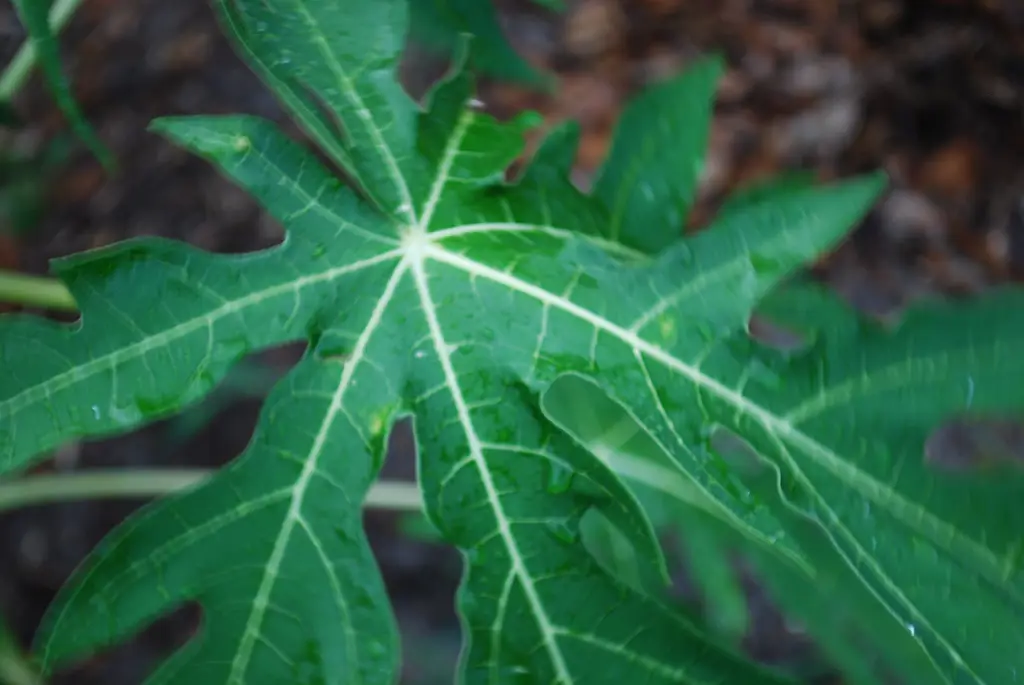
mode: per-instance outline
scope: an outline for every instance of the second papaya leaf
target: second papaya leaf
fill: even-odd
[[[493,0],[409,0],[411,37],[427,48],[450,54],[455,52],[463,34],[473,35],[468,65],[476,72],[502,80],[549,90],[554,84],[554,77],[538,70],[517,53],[508,40],[501,26],[497,9]],[[533,0],[536,4],[551,10],[561,10],[563,6],[558,0]]]

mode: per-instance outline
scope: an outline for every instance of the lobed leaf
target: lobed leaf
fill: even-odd
[[[287,231],[282,246],[243,256],[212,255],[168,241],[139,240],[62,261],[57,267],[83,312],[74,327],[14,316],[0,320],[6,376],[0,382],[0,470],[13,470],[67,439],[116,433],[177,410],[210,391],[246,352],[289,340],[308,339],[309,351],[268,399],[246,454],[201,487],[148,508],[118,529],[77,573],[51,610],[40,640],[50,667],[117,641],[184,601],[198,600],[206,612],[202,633],[151,678],[166,683],[393,682],[397,657],[394,623],[360,524],[361,501],[379,470],[388,431],[400,415],[414,416],[420,484],[430,525],[465,554],[466,572],[457,601],[466,636],[458,682],[784,682],[743,659],[650,590],[666,583],[665,564],[648,509],[629,479],[562,425],[545,397],[566,374],[585,379],[626,412],[668,457],[663,465],[712,522],[775,562],[853,582],[911,637],[926,678],[947,683],[1013,683],[1020,641],[1019,476],[943,475],[920,460],[928,431],[959,411],[1019,410],[1024,391],[1007,381],[1023,362],[1008,353],[1021,332],[1019,291],[1008,291],[979,305],[919,308],[895,331],[871,328],[821,292],[775,287],[841,239],[871,205],[884,183],[878,175],[818,188],[795,182],[737,203],[697,237],[667,239],[669,222],[692,195],[691,175],[671,183],[672,166],[646,166],[670,209],[661,214],[644,202],[608,203],[619,191],[632,198],[630,155],[612,151],[605,183],[588,196],[567,179],[577,137],[573,126],[555,128],[517,180],[503,180],[532,116],[503,125],[472,107],[473,81],[458,68],[418,107],[394,80],[406,20],[406,0],[239,0],[221,9],[249,58],[314,137],[329,135],[356,188],[346,187],[308,153],[264,121],[250,117],[162,119],[155,129],[216,165],[268,209]],[[633,548],[641,582],[629,582],[602,565],[583,540],[582,521],[597,511]],[[769,349],[748,335],[748,322],[757,307],[784,323],[815,327],[814,343],[795,353]],[[776,497],[710,446],[712,435],[733,433],[775,470]],[[690,113],[688,87],[709,97],[705,71],[663,85],[649,112],[676,127]],[[795,521],[809,521],[819,537],[798,536]]]
[[[660,553],[647,524],[615,476],[537,415],[532,379],[494,369],[491,350],[478,349],[461,334],[463,308],[449,301],[466,292],[467,273],[430,270],[422,250],[435,250],[431,239],[403,237],[397,244],[385,236],[397,227],[380,214],[348,227],[363,245],[334,239],[344,259],[292,233],[308,223],[335,230],[324,218],[349,221],[359,216],[359,205],[343,219],[330,213],[335,194],[357,203],[347,191],[328,181],[310,157],[295,165],[296,149],[261,121],[233,118],[166,121],[161,130],[216,162],[275,212],[291,233],[284,246],[263,256],[283,263],[290,250],[320,261],[323,270],[289,275],[295,315],[319,307],[304,317],[316,343],[266,405],[255,440],[240,462],[203,488],[136,518],[111,538],[52,613],[44,657],[54,664],[123,637],[137,626],[184,599],[199,599],[208,613],[204,634],[154,676],[154,682],[252,682],[347,676],[377,683],[392,680],[395,649],[386,640],[390,618],[368,579],[374,579],[361,531],[354,527],[361,499],[379,464],[387,428],[402,406],[415,413],[428,515],[447,538],[467,550],[468,576],[460,601],[471,644],[463,665],[466,681],[516,679],[529,672],[539,679],[590,680],[609,669],[643,668],[654,682],[697,681],[726,671],[747,679],[776,680],[705,640],[686,619],[596,573],[575,536],[576,521],[588,507],[598,505],[629,529],[650,557]],[[474,127],[456,127],[438,183],[455,183],[485,171],[477,154],[455,163]],[[270,296],[250,281],[248,296],[218,303],[220,311],[257,316]],[[349,301],[318,302],[320,278],[353,273]],[[351,632],[367,627],[382,640],[368,652],[351,642]],[[474,236],[463,223],[432,233],[460,241]],[[506,202],[492,188],[474,193],[481,202]],[[270,171],[292,160],[291,184]],[[309,587],[323,587],[335,601],[329,608]],[[533,349],[522,349],[515,363],[531,364]],[[575,476],[588,488],[574,495],[568,479]],[[108,616],[104,632],[94,629],[97,614]],[[358,621],[345,611],[348,604],[364,610]],[[332,648],[339,640],[350,645],[343,654]],[[215,325],[218,314],[206,312],[203,320]],[[699,644],[679,657],[679,645]],[[306,625],[310,611],[323,619]],[[314,193],[309,183],[328,183]]]
[[[935,682],[964,683],[1012,682],[1021,668],[1010,647],[1024,639],[1020,549],[1024,513],[1019,506],[1020,472],[949,472],[927,463],[924,448],[931,433],[958,416],[1019,415],[1024,405],[1024,390],[1012,380],[1024,371],[1021,360],[1011,351],[1024,333],[1024,320],[1014,314],[1023,305],[1020,291],[1008,288],[972,302],[922,304],[908,311],[894,330],[858,319],[833,293],[805,286],[782,289],[767,300],[762,310],[781,323],[813,327],[815,341],[806,354],[794,358],[778,414],[783,422],[775,435],[744,435],[751,445],[780,468],[787,505],[825,526],[836,549],[864,585],[920,645],[936,668]]]

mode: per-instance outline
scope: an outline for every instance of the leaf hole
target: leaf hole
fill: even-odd
[[[738,434],[722,426],[716,426],[711,430],[708,440],[708,445],[723,461],[729,467],[736,470],[740,475],[760,475],[764,473],[766,464],[763,459],[749,443]]]
[[[924,445],[924,463],[936,469],[949,472],[980,471],[1009,467],[1024,470],[1024,417],[990,417],[963,415],[945,421],[932,431]]]
[[[289,79],[307,102],[309,106],[316,110],[321,116],[322,121],[328,125],[328,130],[342,146],[346,146],[349,141],[347,133],[342,122],[334,111],[318,93],[306,84],[296,79]]]
[[[88,656],[77,657],[73,662],[59,665],[50,672],[50,682],[90,682],[96,678],[113,682],[115,673],[128,682],[143,682],[154,665],[152,658],[158,654],[175,652],[186,647],[189,642],[198,638],[201,631],[204,617],[201,605],[196,601],[186,601],[132,633],[129,640],[118,640],[116,644],[98,648]]]
[[[751,338],[765,346],[786,353],[798,352],[806,348],[812,341],[811,336],[803,334],[795,330],[781,325],[761,316],[752,316],[748,323],[748,332]]]

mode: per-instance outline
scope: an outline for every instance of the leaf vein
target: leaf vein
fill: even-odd
[[[366,354],[370,340],[379,327],[399,283],[406,272],[406,262],[398,263],[392,274],[355,345],[350,356],[344,363],[336,390],[320,424],[320,428],[309,450],[305,465],[291,491],[291,504],[282,524],[256,594],[252,602],[252,607],[244,631],[232,662],[228,682],[239,685],[243,684],[256,637],[260,635],[263,618],[292,534],[302,517],[301,513],[307,491],[328,446],[330,430],[334,422],[344,411],[344,398],[357,368]]]
[[[235,314],[277,295],[294,291],[298,292],[308,286],[360,271],[401,256],[401,251],[396,249],[369,258],[284,282],[275,286],[251,293],[214,309],[200,316],[187,319],[164,331],[147,337],[52,376],[42,382],[25,389],[0,402],[0,415],[13,415],[38,399],[47,397],[74,384],[88,379],[133,359],[145,356],[150,350],[168,347],[177,340],[214,323],[224,317]]]
[[[499,533],[509,554],[513,572],[517,577],[537,622],[545,648],[563,685],[571,684],[573,679],[555,638],[554,627],[524,563],[522,554],[509,526],[501,501],[484,455],[482,444],[473,424],[455,371],[452,364],[424,271],[423,258],[415,260],[412,267],[423,310],[438,358],[470,448],[470,455],[477,469],[498,523]]]
[[[423,247],[426,257],[460,269],[470,276],[485,278],[543,303],[548,303],[610,334],[635,350],[648,356],[688,379],[759,423],[769,431],[792,441],[806,454],[833,472],[835,476],[928,537],[934,538],[939,535],[961,540],[963,550],[985,565],[998,576],[1002,565],[993,551],[964,538],[954,527],[882,486],[877,480],[843,460],[834,452],[780,417],[771,413],[714,379],[632,332],[617,325],[572,302],[564,300],[544,289],[461,255],[452,253],[434,244]],[[913,524],[902,516],[911,512],[919,515]]]

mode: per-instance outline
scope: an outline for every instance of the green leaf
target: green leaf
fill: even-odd
[[[217,162],[271,208],[290,230],[288,242],[262,259],[278,265],[276,285],[257,269],[232,269],[230,279],[209,263],[203,264],[207,308],[191,316],[205,334],[225,316],[240,323],[289,320],[313,333],[310,353],[268,401],[252,444],[240,461],[203,488],[136,517],[109,540],[50,615],[43,655],[51,665],[112,642],[176,602],[197,598],[210,614],[206,637],[168,663],[155,677],[158,682],[298,681],[315,675],[391,682],[396,651],[390,617],[360,526],[359,506],[382,458],[387,429],[404,406],[416,415],[421,485],[432,495],[427,514],[444,536],[466,550],[470,577],[459,601],[473,645],[463,664],[466,679],[514,679],[526,669],[540,679],[592,680],[597,656],[606,670],[640,664],[654,681],[707,678],[719,673],[778,682],[701,637],[684,618],[596,573],[577,539],[576,520],[591,506],[600,506],[624,525],[650,559],[660,554],[645,520],[614,475],[541,419],[533,399],[537,380],[492,368],[491,351],[464,344],[463,303],[442,301],[473,296],[464,271],[427,263],[422,250],[434,251],[435,235],[460,243],[477,237],[469,224],[451,223],[436,233],[399,237],[406,228],[363,205],[331,209],[356,198],[326,179],[327,174],[264,123],[250,118],[166,120],[159,129]],[[457,181],[484,174],[479,151],[456,163],[455,151],[473,150],[471,121],[451,134],[438,182],[455,195],[466,192]],[[468,192],[486,206],[505,205],[504,193],[495,187]],[[483,229],[487,251],[509,235],[518,244],[517,232]],[[176,348],[188,357],[181,320],[172,334]],[[239,300],[222,287],[233,280],[249,289]],[[513,361],[519,368],[531,364],[533,349],[521,349]],[[353,641],[356,630],[379,637],[369,647]],[[590,494],[573,494],[573,479],[589,485]],[[162,367],[179,378],[183,374],[170,359]],[[97,604],[108,618],[96,630]],[[454,214],[424,217],[450,223]],[[95,303],[82,301],[83,319]],[[568,597],[589,597],[583,607]],[[434,101],[440,108],[448,83]],[[118,387],[131,392],[126,376]],[[495,619],[507,623],[492,633]],[[641,621],[650,631],[635,634]],[[508,290],[490,295],[507,300]]]
[[[856,571],[848,565],[832,543],[826,528],[789,505],[779,487],[780,471],[765,461],[734,435],[721,435],[715,447],[735,465],[737,474],[781,524],[783,535],[797,545],[813,572],[809,575],[763,548],[753,549],[752,560],[767,588],[788,611],[805,622],[818,642],[841,668],[847,680],[862,685],[883,685],[886,674],[897,673],[908,682],[931,682],[943,679],[913,634],[891,614],[873,593],[859,581]]]
[[[788,191],[811,188],[817,180],[814,173],[806,171],[791,171],[782,173],[778,176],[753,182],[735,191],[722,205],[719,211],[720,216],[756,203],[771,202],[776,197],[784,197]]]
[[[231,369],[216,392],[208,397],[201,403],[182,412],[169,421],[166,427],[165,435],[169,443],[179,445],[195,437],[215,419],[221,410],[240,398],[253,398],[264,399],[273,383],[277,381],[280,374],[262,364],[257,360],[245,359]]]
[[[470,47],[469,64],[475,71],[507,81],[548,88],[554,84],[551,75],[541,73],[520,56],[509,43],[500,24],[497,10],[493,0],[410,0],[410,25],[413,37],[425,46],[451,54],[457,52],[461,36],[468,34],[474,37]],[[562,9],[559,4],[550,2],[537,2],[549,9],[556,10]]]
[[[0,616],[0,685],[43,685],[43,681],[38,675],[34,666],[22,651],[17,639],[5,621]]]
[[[394,80],[408,0],[239,0],[228,13],[248,56],[287,88],[281,99],[310,94],[294,111],[309,132],[328,120],[304,107],[315,100],[338,126],[336,140],[348,159],[352,189],[266,121],[244,116],[161,119],[154,129],[207,159],[257,199],[287,230],[282,245],[248,255],[215,255],[164,240],[141,239],[63,260],[55,267],[83,313],[74,326],[17,315],[0,320],[4,374],[0,379],[0,471],[14,470],[66,440],[115,434],[180,410],[208,394],[246,353],[288,341],[308,340],[307,354],[267,398],[254,438],[240,459],[197,488],[145,509],[110,536],[61,592],[40,633],[42,656],[51,668],[126,638],[157,616],[193,599],[207,612],[202,632],[151,678],[160,683],[394,682],[398,652],[394,622],[361,525],[360,505],[380,466],[390,428],[400,416],[413,416],[426,515],[445,540],[463,551],[467,570],[456,602],[465,632],[459,683],[779,683],[786,679],[758,668],[647,588],[666,584],[665,562],[651,518],[630,480],[553,419],[543,397],[567,373],[586,379],[631,416],[669,457],[664,464],[695,503],[742,544],[811,571],[813,556],[785,539],[775,506],[749,491],[731,463],[708,444],[718,430],[734,433],[777,469],[786,506],[822,527],[842,569],[911,637],[940,683],[1005,683],[1020,671],[1022,575],[1016,564],[1021,519],[1019,474],[942,473],[922,463],[923,444],[938,424],[962,411],[1020,410],[1022,358],[1011,353],[1022,332],[1019,291],[1008,290],[979,304],[920,307],[894,332],[859,322],[836,299],[776,286],[837,243],[868,209],[885,183],[877,174],[823,187],[793,187],[725,213],[697,237],[667,241],[664,225],[577,190],[565,173],[575,142],[571,126],[556,129],[514,183],[503,180],[535,116],[501,124],[473,107],[473,81],[458,70],[437,86],[422,108]],[[630,584],[602,566],[583,540],[580,521],[595,510],[623,534],[643,574]],[[813,343],[796,353],[769,349],[747,335],[755,309],[788,324],[814,327]],[[693,120],[688,97],[659,104],[670,121]],[[652,161],[634,187],[661,183],[672,174]]]
[[[594,183],[593,195],[603,202],[611,214],[606,230],[609,237],[642,251],[655,254],[678,240],[695,195],[708,141],[714,94],[725,63],[721,57],[710,57],[698,61],[682,74],[650,88],[627,106],[615,129],[610,152]]]
[[[695,579],[711,605],[712,625],[718,624],[735,637],[743,601],[737,579],[725,567],[727,554],[740,550],[757,571],[759,578],[790,617],[800,618],[851,683],[882,685],[881,673],[899,673],[910,682],[932,682],[942,678],[915,638],[858,579],[855,571],[847,566],[820,524],[786,504],[777,486],[779,472],[731,435],[713,434],[709,456],[725,454],[739,483],[757,497],[741,522],[680,473],[663,447],[622,408],[582,379],[566,376],[553,383],[545,398],[545,408],[556,422],[601,458],[628,483],[659,530],[678,533],[690,551],[704,555],[692,560]],[[604,545],[595,551],[605,558],[614,554],[614,573],[642,579],[645,572],[637,569],[636,553],[618,531],[603,529],[604,541],[593,537],[592,544]],[[650,592],[655,587],[647,580],[636,583]]]
[[[7,319],[5,341],[29,340],[39,356],[4,395],[5,467],[10,467],[74,434],[108,434],[173,411],[207,393],[246,351],[309,335],[311,351],[267,401],[256,437],[240,461],[197,490],[144,511],[107,540],[55,607],[43,633],[43,657],[51,666],[111,643],[183,600],[197,599],[209,612],[203,635],[156,673],[154,682],[301,682],[315,677],[390,682],[396,656],[393,622],[360,526],[359,505],[379,467],[388,428],[402,410],[416,415],[423,487],[434,496],[427,512],[439,531],[466,551],[470,578],[459,601],[473,645],[462,664],[466,678],[518,679],[525,670],[543,679],[587,680],[597,655],[604,671],[637,665],[653,680],[706,679],[727,672],[744,681],[779,682],[698,633],[687,619],[600,574],[577,539],[577,520],[595,505],[625,528],[648,558],[659,559],[660,549],[645,518],[617,478],[540,417],[534,398],[543,380],[525,374],[535,350],[518,350],[513,368],[493,373],[491,349],[465,346],[458,298],[473,297],[469,272],[427,258],[444,239],[454,243],[437,254],[459,257],[458,243],[468,241],[497,256],[539,232],[543,251],[574,244],[565,231],[519,226],[513,213],[533,206],[530,194],[495,185],[522,145],[522,125],[503,126],[469,108],[470,81],[460,76],[442,83],[430,99],[431,110],[407,121],[418,130],[415,147],[402,150],[403,132],[376,130],[376,120],[355,119],[367,140],[394,140],[393,157],[412,170],[410,177],[379,174],[363,185],[398,201],[408,193],[413,206],[380,212],[334,181],[323,167],[265,122],[246,117],[164,120],[157,130],[217,163],[272,211],[290,232],[282,247],[243,257],[212,256],[166,241],[140,240],[64,261],[58,269],[83,311],[81,326],[68,327],[26,318]],[[435,174],[425,193],[413,183],[423,168]],[[355,165],[369,164],[371,153],[353,148]],[[590,493],[572,494],[572,480],[588,484]],[[4,348],[11,361],[29,345]],[[558,258],[564,280],[576,268]],[[571,597],[591,599],[585,611]],[[354,643],[355,631],[375,638]],[[415,212],[417,224],[398,220]]]
[[[858,319],[837,296],[815,287],[795,285],[778,291],[762,305],[763,313],[781,324],[814,325],[817,340],[811,353],[792,362],[803,382],[790,390],[805,398],[792,404],[784,416],[793,433],[822,447],[781,451],[776,444],[746,439],[779,466],[790,487],[785,493],[789,505],[825,525],[835,546],[868,588],[924,648],[948,683],[1011,682],[1021,662],[1002,651],[1024,639],[1020,533],[1024,514],[1019,505],[1020,473],[948,472],[925,462],[924,446],[930,434],[947,421],[966,415],[1020,415],[1024,400],[1021,385],[1010,380],[1024,372],[1021,360],[1011,352],[1023,332],[1019,315],[1022,304],[1019,290],[1003,289],[974,302],[924,303],[908,311],[894,331]]]
[[[213,4],[222,28],[236,50],[249,66],[274,93],[285,109],[301,122],[306,132],[341,170],[350,175],[356,174],[342,135],[331,114],[324,110],[323,103],[292,69],[288,69],[291,59],[288,49],[273,46],[265,47],[251,36],[252,31],[232,1],[218,1]]]
[[[684,479],[673,464],[672,459],[630,414],[595,387],[594,383],[579,376],[565,375],[554,382],[544,395],[543,406],[549,418],[612,468],[631,487],[658,531],[664,533],[679,532],[689,557],[690,569],[699,588],[704,591],[711,606],[712,622],[731,638],[743,635],[746,622],[746,609],[742,591],[732,573],[726,571],[728,551],[723,542],[732,543],[737,536],[745,535],[745,545],[761,545],[779,554],[795,554],[795,550],[775,545],[776,540],[762,535],[758,528],[741,519],[692,482]],[[656,596],[664,596],[666,588],[653,581],[653,575],[629,543],[629,539],[610,522],[604,520],[603,525],[594,524],[591,536],[591,550],[614,574],[627,580],[634,586]],[[715,527],[697,517],[697,512],[719,518],[727,533],[724,541]],[[760,528],[767,529],[775,525],[771,518],[760,521]]]
[[[71,128],[108,171],[114,169],[114,160],[110,151],[106,148],[86,121],[72,95],[68,81],[61,68],[59,51],[54,33],[50,25],[49,14],[52,0],[14,0],[13,4],[26,30],[29,39],[35,50],[45,80],[58,106],[68,119]]]
[[[398,529],[402,535],[411,539],[426,543],[439,544],[443,543],[444,539],[424,515],[418,513],[404,513],[399,515],[398,522]]]

